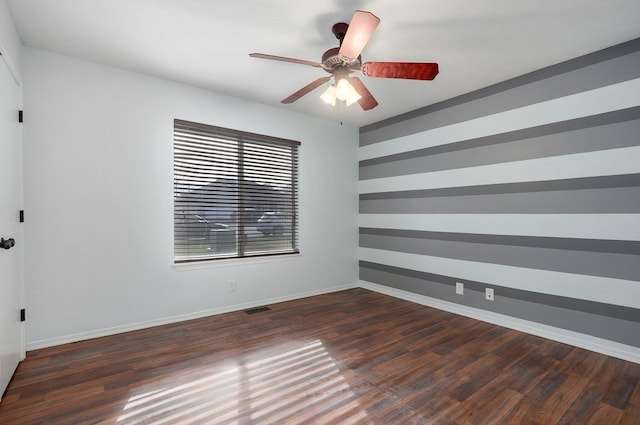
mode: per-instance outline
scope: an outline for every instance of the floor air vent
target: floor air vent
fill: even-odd
[[[253,314],[267,311],[271,311],[271,308],[264,306],[260,307],[258,307],[245,310],[243,311],[247,314]]]

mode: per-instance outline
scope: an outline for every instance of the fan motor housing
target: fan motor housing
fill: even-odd
[[[361,65],[361,55],[353,61],[348,61],[341,57],[339,53],[340,48],[336,47],[328,50],[322,55],[322,62],[327,72],[331,73],[338,67],[347,67],[353,69],[359,69]]]

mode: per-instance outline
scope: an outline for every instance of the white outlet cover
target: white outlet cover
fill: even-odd
[[[460,282],[456,282],[456,294],[463,295],[464,293],[464,284]]]
[[[494,292],[493,288],[486,288],[486,300],[494,301]]]

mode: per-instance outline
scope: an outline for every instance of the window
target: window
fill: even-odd
[[[174,124],[174,261],[178,263],[214,259],[298,253],[298,204],[297,183],[299,142],[189,122],[175,119]]]

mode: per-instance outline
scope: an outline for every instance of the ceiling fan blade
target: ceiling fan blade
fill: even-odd
[[[249,56],[251,57],[271,60],[280,61],[299,64],[305,65],[322,68],[324,69],[325,67],[322,63],[292,58],[260,53],[250,53]]]
[[[379,104],[360,79],[356,77],[351,77],[350,81],[355,90],[363,97],[357,101],[364,111],[375,108]]]
[[[369,12],[356,10],[349,25],[348,29],[343,40],[339,51],[339,55],[349,60],[356,60],[379,24],[380,20],[378,17]]]
[[[316,80],[308,84],[288,97],[282,100],[281,103],[286,104],[292,103],[299,99],[313,90],[318,87],[329,81],[333,77],[329,76],[327,77],[323,77]]]
[[[366,62],[361,67],[362,74],[369,77],[388,78],[407,79],[426,80],[433,80],[439,72],[438,63],[420,63],[398,62]]]

